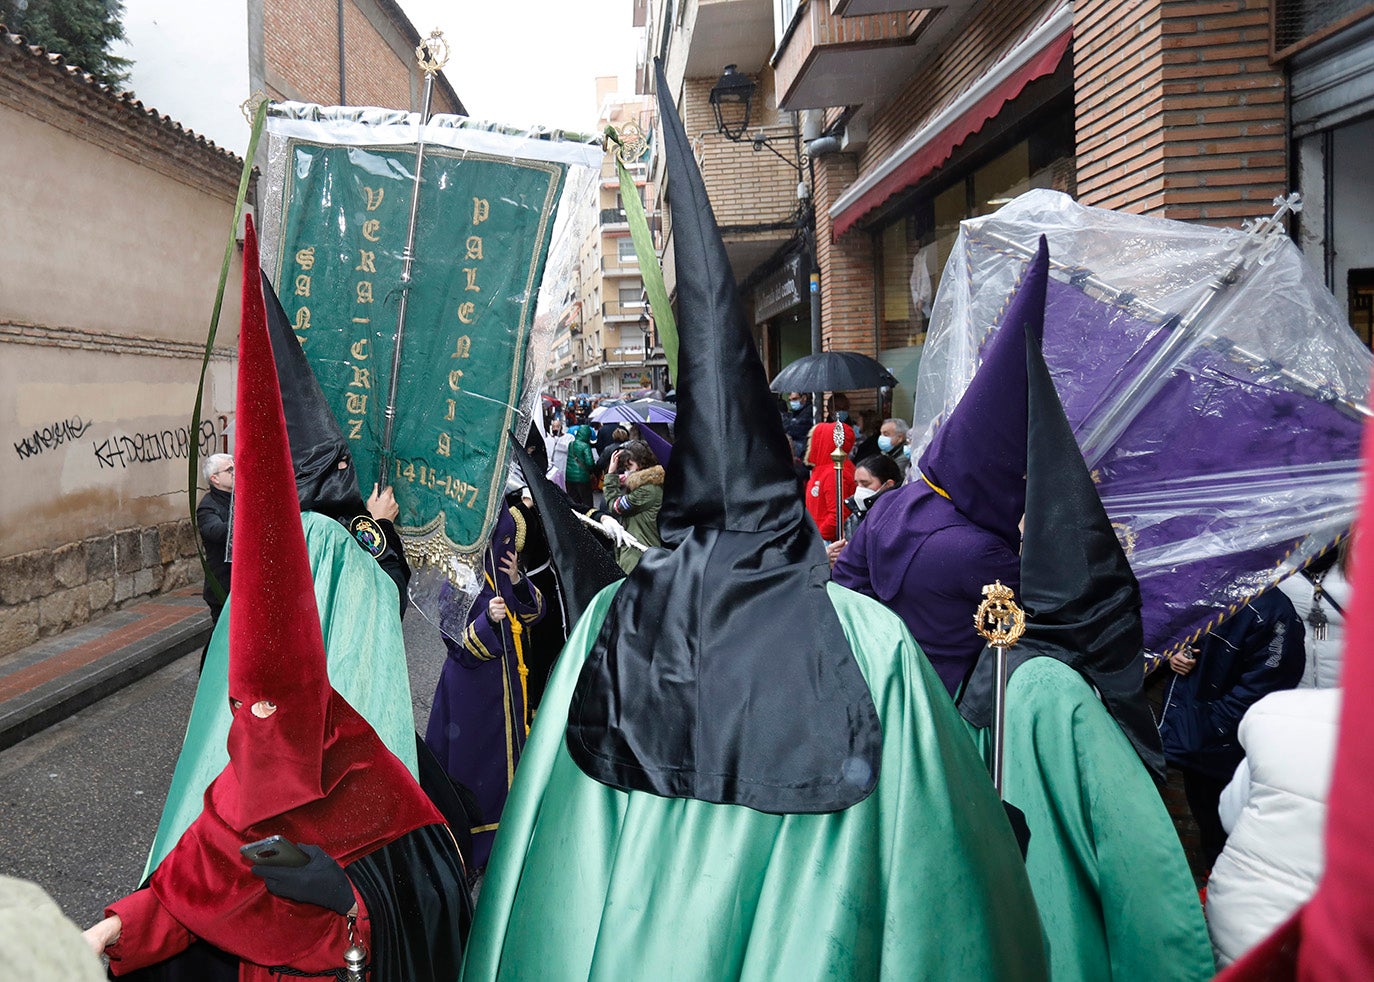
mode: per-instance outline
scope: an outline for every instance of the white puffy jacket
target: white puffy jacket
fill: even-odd
[[[1337,565],[1325,573],[1322,583],[1325,596],[1321,607],[1327,619],[1324,639],[1318,639],[1309,619],[1314,591],[1311,581],[1302,574],[1296,574],[1281,582],[1278,587],[1290,600],[1305,626],[1304,639],[1306,659],[1303,676],[1298,687],[1334,688],[1340,684],[1341,659],[1345,618],[1335,605],[1347,610],[1351,597],[1351,586]]]
[[[1341,693],[1339,689],[1297,689],[1269,694],[1249,709],[1239,727],[1239,739],[1248,754],[1222,796],[1222,821],[1231,830],[1224,849],[1214,865],[1207,889],[1206,914],[1219,967],[1230,963],[1265,938],[1313,894],[1323,867],[1326,806],[1336,742]]]

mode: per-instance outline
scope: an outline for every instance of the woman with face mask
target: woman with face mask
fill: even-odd
[[[899,485],[901,480],[901,470],[895,462],[885,454],[877,454],[864,459],[855,468],[855,489],[852,496],[845,504],[848,516],[845,522],[843,538],[827,546],[827,555],[832,565],[857,527],[880,496]]]

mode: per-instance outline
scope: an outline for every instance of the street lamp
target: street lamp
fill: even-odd
[[[738,72],[734,63],[725,67],[717,83],[710,91],[709,98],[716,120],[717,130],[732,141],[739,141],[749,128],[751,101],[756,88],[755,82],[748,76]]]

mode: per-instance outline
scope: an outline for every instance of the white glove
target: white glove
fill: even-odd
[[[600,523],[602,527],[615,542],[618,546],[624,544],[625,540],[626,532],[622,525],[612,516],[608,515],[603,515],[600,519]]]

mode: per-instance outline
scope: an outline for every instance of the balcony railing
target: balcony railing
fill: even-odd
[[[616,301],[605,301],[602,306],[603,317],[607,319],[618,317],[632,318],[638,318],[642,315],[647,315],[649,311],[647,305],[641,302],[627,303]]]
[[[602,258],[601,269],[605,272],[616,273],[639,274],[640,270],[637,256],[632,256],[625,258],[614,256],[606,256]]]

